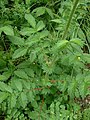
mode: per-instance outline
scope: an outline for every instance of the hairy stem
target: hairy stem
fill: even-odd
[[[79,1],[80,0],[75,0],[75,2],[71,12],[70,15],[69,19],[67,23],[66,28],[62,37],[62,40],[66,38],[66,33],[67,35],[68,29],[69,27],[74,13],[76,9],[77,5]]]

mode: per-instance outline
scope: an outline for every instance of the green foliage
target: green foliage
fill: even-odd
[[[62,0],[24,0],[26,1],[18,0],[13,0],[9,1],[5,0],[0,0],[0,6],[1,10],[0,13],[1,17],[0,24],[0,119],[11,120],[45,120],[89,120],[90,118],[89,111],[90,113],[90,50],[90,39],[89,30],[90,26],[89,21],[89,4],[90,4],[89,0],[84,1],[79,1],[76,9],[76,6],[72,13],[72,6],[75,6],[73,0],[66,1]],[[71,11],[72,15],[69,15]]]

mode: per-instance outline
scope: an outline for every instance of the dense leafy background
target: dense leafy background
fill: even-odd
[[[67,32],[65,39],[62,39],[65,30],[74,4],[75,0],[14,0],[0,0],[0,17],[1,15],[0,24],[0,119],[11,120],[90,120],[90,0],[80,0],[74,13]]]

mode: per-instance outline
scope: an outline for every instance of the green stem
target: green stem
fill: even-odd
[[[68,29],[69,27],[74,13],[76,9],[77,5],[79,1],[80,0],[75,0],[75,2],[71,12],[70,15],[69,19],[67,23],[66,28],[62,37],[62,40],[66,38],[66,33],[67,35]]]

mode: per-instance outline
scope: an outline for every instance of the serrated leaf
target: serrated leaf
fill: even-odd
[[[2,30],[6,35],[10,35],[13,36],[14,34],[13,28],[10,26],[5,26],[1,28],[0,27],[0,32]]]
[[[30,89],[30,84],[28,83],[29,81],[28,82],[24,80],[22,80],[22,81],[24,88],[29,89]]]
[[[18,48],[14,53],[12,57],[14,59],[18,58],[25,55],[27,51],[28,48]]]
[[[4,92],[0,92],[0,103],[1,103],[6,99],[8,99],[6,98],[10,95],[8,93]]]
[[[8,69],[8,70],[3,73],[2,75],[3,75],[8,79],[6,79],[7,81],[10,77],[12,73],[12,71]]]
[[[33,33],[36,33],[36,30],[32,28],[26,27],[24,28],[19,32],[23,35],[29,36]]]
[[[36,24],[35,18],[30,14],[25,14],[25,18],[32,27],[35,28]]]
[[[13,44],[18,45],[22,45],[23,47],[24,43],[24,39],[20,37],[14,36],[8,36],[9,39]]]
[[[30,66],[30,60],[29,59],[22,62],[18,65],[17,64],[17,68],[28,68],[26,67]]]
[[[22,91],[22,84],[21,79],[16,79],[13,81],[16,87],[19,91]]]
[[[39,21],[37,24],[36,29],[37,27],[37,31],[39,31],[43,29],[44,27],[45,29],[45,23],[44,25],[43,21]]]
[[[14,74],[19,77],[24,79],[28,79],[28,77],[24,70],[23,69],[19,69],[15,71],[14,70]]]
[[[39,7],[35,9],[31,12],[36,12],[36,15],[37,17],[43,15],[45,12],[45,7]]]
[[[39,37],[42,38],[47,37],[49,35],[49,31],[47,30],[45,30],[39,33]]]
[[[53,18],[53,13],[51,9],[47,8],[46,7],[46,12],[51,16],[49,17]]]
[[[25,108],[27,104],[27,97],[25,93],[23,91],[20,95],[20,103],[23,108]]]
[[[10,97],[10,105],[11,109],[15,107],[16,103],[16,97],[13,93]]]
[[[27,92],[27,97],[29,101],[29,102],[33,102],[34,100],[34,96],[32,91],[31,90],[28,94]]]
[[[69,41],[67,40],[61,40],[63,41],[58,41],[60,42],[56,43],[57,47],[61,48],[65,46]]]
[[[52,52],[53,51],[66,47],[66,46],[69,41],[67,40],[60,40],[62,41],[58,41],[54,47],[52,48]]]
[[[29,46],[29,47],[33,45],[34,44],[35,44],[40,41],[40,39],[39,35],[35,35],[35,36],[31,38],[31,37],[28,38],[25,44]]]
[[[33,60],[35,60],[37,56],[36,57],[36,52],[31,52],[29,58],[31,63],[35,61]]]
[[[33,69],[29,68],[25,68],[25,72],[26,72],[28,76],[33,77],[34,77],[34,73]]]
[[[6,91],[12,93],[12,88],[8,85],[3,82],[0,82],[0,90],[2,91]]]

